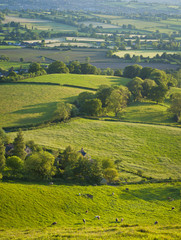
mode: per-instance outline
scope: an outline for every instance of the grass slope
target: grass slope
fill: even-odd
[[[48,147],[65,149],[69,144],[79,151],[81,147],[94,158],[109,158],[113,160],[121,160],[121,169],[133,173],[137,173],[138,169],[142,171],[144,176],[160,179],[172,177],[173,178],[181,178],[181,164],[180,160],[181,152],[181,128],[176,128],[156,125],[138,124],[95,120],[81,119],[76,119],[69,122],[49,127],[24,132],[24,136],[26,140],[33,140],[38,144]],[[128,181],[131,176],[125,176],[124,172],[120,172],[120,176]],[[10,133],[12,139],[15,135],[15,133]]]
[[[0,99],[1,103],[0,108],[0,126],[3,127],[21,126],[26,125],[41,123],[48,120],[52,118],[53,113],[56,108],[56,103],[62,101],[68,102],[73,101],[74,97],[85,90],[82,89],[66,87],[48,85],[14,84],[7,84],[1,85],[0,92]]]
[[[24,80],[27,82],[45,82],[57,83],[61,85],[67,84],[77,86],[84,87],[93,88],[97,89],[100,85],[126,85],[130,80],[131,79],[120,77],[111,76],[99,75],[91,75],[73,74],[53,74],[49,75],[46,75],[28,79]]]
[[[125,186],[120,187],[102,186],[75,186],[55,185],[51,186],[30,184],[0,183],[0,217],[1,221],[0,232],[0,239],[96,239],[129,239],[167,239],[180,239],[181,235],[180,214],[180,196],[181,184],[177,183],[169,184],[129,185],[129,191],[125,191]],[[124,218],[123,222],[115,223],[116,218]],[[93,194],[93,200],[86,197],[86,194]],[[50,226],[54,221],[58,222],[56,226]],[[100,220],[94,218],[96,215],[100,215]],[[171,197],[175,201],[169,201],[167,197]],[[84,225],[82,219],[86,218],[86,224]],[[154,225],[154,221],[158,221],[159,225]],[[174,205],[175,209],[171,210]]]

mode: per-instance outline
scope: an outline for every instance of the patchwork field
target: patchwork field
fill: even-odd
[[[16,16],[6,16],[4,23],[11,22],[13,22],[12,21],[21,23],[22,26],[25,26],[26,24],[26,27],[32,29],[32,27],[33,27],[38,30],[52,30],[56,32],[58,31],[63,32],[67,32],[76,31],[77,29],[77,28],[72,26],[55,22],[46,20],[38,19],[21,18]]]
[[[180,211],[180,193],[181,187],[180,183],[166,184],[129,185],[129,191],[125,191],[125,186],[120,187],[102,186],[75,186],[57,185],[51,186],[38,184],[8,183],[0,183],[0,211],[1,215],[0,238],[4,240],[7,239],[63,239],[123,239],[162,239],[169,240],[174,239],[178,240],[181,238]],[[86,197],[86,194],[93,194],[93,200]],[[174,198],[174,201],[169,201],[168,197]],[[100,221],[94,217],[100,215]],[[54,226],[50,225],[54,222],[58,223]],[[158,225],[154,225],[155,221],[158,221]],[[82,219],[86,220],[85,225]],[[114,221],[118,218],[119,222]],[[171,210],[174,205],[175,209]]]

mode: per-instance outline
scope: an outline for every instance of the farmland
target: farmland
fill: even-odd
[[[133,57],[133,55],[138,56],[142,55],[144,57],[148,57],[152,58],[156,56],[158,54],[160,57],[165,51],[168,54],[172,54],[176,53],[180,54],[180,52],[175,51],[171,51],[155,50],[135,50],[137,51],[130,50],[130,51],[128,50],[126,51],[120,51],[115,53],[115,55],[120,57],[123,58],[125,54],[130,54],[131,57]]]
[[[102,186],[92,187],[94,186],[79,186],[57,185],[51,186],[36,184],[20,184],[0,183],[1,192],[0,205],[1,218],[0,237],[2,239],[67,239],[117,239],[151,239],[164,239],[168,240],[175,239],[180,239],[180,216],[179,207],[180,203],[179,198],[181,187],[180,183],[170,184],[160,184],[136,185],[129,186],[129,191],[125,191],[125,186],[120,187]],[[90,193],[94,196],[93,200],[86,197],[86,193]],[[96,215],[101,215],[100,221],[95,218]],[[170,196],[174,199],[174,203],[168,200]],[[84,217],[86,220],[86,225],[81,221]],[[153,225],[157,219],[159,225]],[[115,223],[116,216],[120,221]],[[56,220],[57,225],[51,226]],[[174,204],[175,210],[170,210]],[[124,219],[122,223],[120,218]],[[111,195],[114,191],[114,196]]]
[[[159,1],[153,0],[148,2],[144,0],[132,1],[103,0],[99,1],[31,0],[1,0],[0,9],[0,72],[1,77],[0,90],[0,127],[6,131],[0,130],[0,240],[22,240],[26,239],[59,240],[92,240],[96,239],[105,240],[139,240],[181,240],[181,225],[180,221],[181,205],[181,127],[179,108],[174,103],[180,104],[181,82],[180,58],[181,44],[181,6],[180,1],[163,0]],[[136,64],[157,69],[142,69],[138,66],[133,66],[128,74],[123,69],[127,66]],[[122,76],[137,77],[133,80]],[[25,158],[25,146],[28,154]],[[164,68],[165,72],[156,70]]]

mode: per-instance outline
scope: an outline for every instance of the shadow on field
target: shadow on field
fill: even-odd
[[[124,190],[120,196],[121,199],[128,200],[134,200],[141,199],[145,201],[151,201],[156,200],[163,201],[167,200],[168,201],[169,199],[178,200],[180,199],[180,189],[179,187],[165,186],[166,187],[158,188],[146,188],[134,190],[125,191]]]
[[[54,111],[56,110],[56,106],[57,102],[53,102],[49,103],[46,103],[31,105],[24,106],[24,108],[20,110],[11,113],[14,114],[21,114],[22,116],[26,116],[26,114],[33,115],[31,116],[25,117],[17,121],[18,124],[35,124],[40,122],[49,120],[52,116]],[[37,115],[38,113],[38,117]]]

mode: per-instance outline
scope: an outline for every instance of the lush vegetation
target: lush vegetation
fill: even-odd
[[[64,124],[60,124],[53,126],[24,132],[24,137],[26,141],[32,140],[36,143],[41,145],[46,148],[50,147],[54,149],[63,149],[70,145],[78,151],[82,147],[94,159],[109,159],[113,161],[120,160],[120,172],[121,170],[120,177],[125,176],[121,179],[129,181],[129,173],[127,178],[125,172],[131,173],[137,177],[137,173],[140,169],[144,177],[151,177],[155,179],[180,178],[180,148],[181,150],[180,128],[175,128],[157,125],[146,125],[134,123],[124,123],[112,121],[106,121],[82,119],[76,119]],[[13,139],[16,134],[11,133],[10,135]],[[170,140],[172,143],[170,146]],[[137,179],[138,181],[142,179]]]
[[[181,151],[181,91],[181,56],[179,52],[181,48],[181,10],[179,1],[170,0],[157,2],[129,1],[112,1],[108,0],[96,1],[84,1],[72,2],[60,0],[51,2],[37,0],[23,1],[2,0],[0,6],[0,102],[0,124],[8,133],[0,129],[0,220],[0,238],[5,239],[146,239],[154,240],[165,239],[180,239],[180,219],[181,165],[180,161]]]
[[[138,239],[142,238],[149,239],[180,239],[180,193],[181,187],[179,183],[166,184],[130,185],[127,191],[126,187],[96,186],[98,187],[88,186],[84,187],[80,186],[63,185],[33,184],[26,184],[0,183],[1,190],[0,195],[1,228],[0,229],[0,238],[17,239],[67,239],[65,238],[74,239],[129,239]],[[88,198],[86,194],[93,194],[93,199]],[[100,215],[100,220],[94,217]],[[120,222],[115,222],[117,217]],[[82,223],[85,218],[86,224]],[[55,226],[51,224],[57,222]],[[175,209],[171,210],[174,205]],[[158,224],[154,225],[157,220]]]

